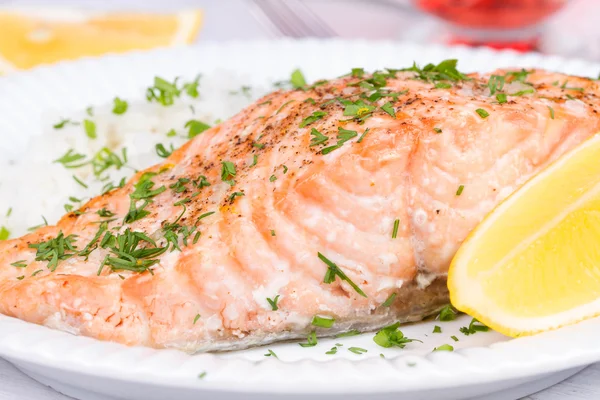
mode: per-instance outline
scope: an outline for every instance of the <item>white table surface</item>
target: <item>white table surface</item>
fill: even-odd
[[[276,38],[279,33],[261,23],[260,13],[246,0],[171,0],[167,2],[162,0],[55,0],[51,2],[42,0],[0,0],[0,5],[55,4],[100,9],[125,8],[159,10],[186,7],[202,7],[205,11],[205,22],[199,40],[223,40],[239,38],[253,39]],[[415,18],[414,14],[409,17],[400,13],[390,13],[388,8],[370,5],[358,13],[346,4],[339,4],[345,0],[304,0],[320,15],[324,16],[327,23],[342,37],[362,37],[371,39],[398,38],[420,41],[427,40],[428,31],[437,21],[427,18]],[[577,25],[569,24],[569,31],[556,32],[552,30],[547,41],[554,48],[546,50],[561,54],[600,60],[600,31],[591,17],[586,19],[584,14],[597,17],[600,12],[600,0],[574,0],[572,6],[550,24],[551,28],[565,26],[564,19],[577,18]],[[7,362],[0,358],[0,400],[64,400],[70,399],[27,377]],[[585,400],[600,399],[600,362],[584,370],[566,381],[524,399],[531,400]],[[359,18],[361,30],[357,30],[351,18]],[[365,12],[371,12],[372,18],[365,19]],[[366,20],[374,21],[371,26],[364,24]],[[582,14],[581,9],[587,10]],[[590,11],[594,7],[596,12]]]

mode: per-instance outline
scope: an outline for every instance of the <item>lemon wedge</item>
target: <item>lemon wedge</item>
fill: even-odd
[[[448,284],[452,304],[458,309],[474,317],[500,333],[514,337],[554,329],[600,315],[600,134],[597,134],[547,167],[494,209],[468,237],[457,252],[450,266]]]
[[[171,14],[100,13],[68,9],[55,8],[43,9],[0,10],[0,72],[9,72],[13,70],[30,68],[42,64],[78,58],[82,56],[93,56],[113,52],[121,52],[137,49],[149,49],[157,47],[191,43],[196,37],[202,21],[202,13],[198,10],[187,10]]]

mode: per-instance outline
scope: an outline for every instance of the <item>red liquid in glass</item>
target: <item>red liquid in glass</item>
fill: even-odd
[[[473,45],[485,45],[493,47],[512,48],[519,50],[529,50],[535,47],[537,37],[531,37],[506,40],[495,40],[486,35],[486,31],[492,31],[500,34],[504,31],[519,30],[537,25],[565,5],[566,0],[414,0],[418,7],[427,12],[441,18],[457,27],[457,32],[466,29],[472,32],[481,32],[482,39],[480,40],[469,35],[454,34],[451,43],[463,43]]]

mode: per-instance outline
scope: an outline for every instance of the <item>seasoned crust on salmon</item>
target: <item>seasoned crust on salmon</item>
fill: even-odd
[[[0,242],[0,313],[74,333],[127,344],[178,348],[189,352],[233,349],[304,336],[315,328],[311,323],[315,315],[336,319],[331,328],[317,328],[318,335],[329,335],[352,329],[370,330],[398,321],[415,321],[435,312],[448,302],[445,278],[449,262],[465,237],[495,205],[552,161],[599,130],[598,83],[589,79],[542,71],[497,71],[492,75],[456,75],[451,71],[389,71],[372,75],[356,71],[351,75],[300,89],[270,93],[229,120],[195,137],[163,162],[135,175],[125,186],[93,199],[75,213],[66,214],[55,226],[44,227],[21,238]]]

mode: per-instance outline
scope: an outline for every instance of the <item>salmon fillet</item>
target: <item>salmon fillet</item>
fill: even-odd
[[[77,211],[67,214],[54,226],[43,227],[21,238],[0,242],[0,313],[81,335],[133,345],[180,349],[189,352],[237,349],[286,339],[303,338],[314,330],[320,337],[350,330],[369,331],[394,322],[417,321],[447,305],[446,273],[451,260],[464,238],[494,206],[556,158],[600,130],[598,81],[543,71],[500,70],[488,75],[463,75],[448,61],[436,66],[367,74],[355,68],[350,75],[296,89],[269,94],[227,121],[195,137],[160,164],[136,174],[126,185],[94,198]]]

